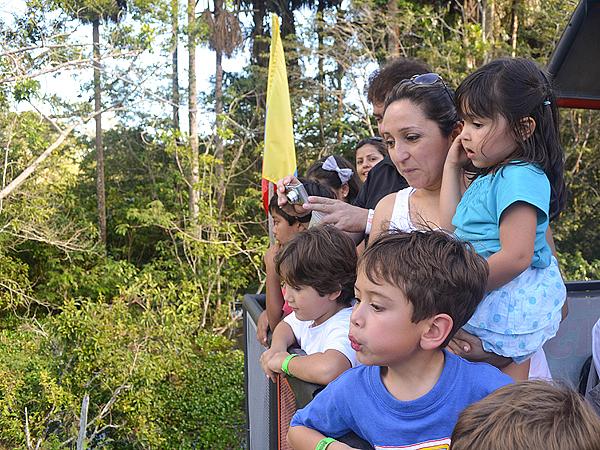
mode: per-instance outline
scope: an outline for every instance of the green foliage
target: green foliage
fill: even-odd
[[[120,14],[124,13],[126,2],[121,0],[55,0],[56,5],[63,9],[69,14],[76,18],[86,22],[90,22],[102,19],[116,21],[119,19]]]
[[[0,246],[0,315],[7,311],[13,311],[22,306],[28,303],[27,299],[31,294],[31,284],[28,275],[28,266],[22,261],[3,254]]]
[[[53,143],[59,133],[46,119],[33,112],[12,112],[17,102],[32,102],[51,114],[60,128],[91,113],[90,35],[74,32],[85,22],[101,17],[103,105],[120,105],[103,125],[109,242],[106,251],[96,245],[96,156],[92,139],[79,128],[16,190],[0,202],[0,448],[25,448],[25,407],[33,443],[49,449],[73,446],[82,399],[90,395],[88,447],[127,449],[150,448],[190,448],[213,449],[242,447],[242,356],[230,339],[240,328],[234,300],[246,291],[261,291],[263,279],[262,255],[268,243],[259,185],[264,129],[266,67],[250,64],[237,73],[224,73],[219,129],[199,135],[197,182],[191,183],[194,160],[187,136],[171,123],[172,15],[177,12],[179,44],[193,31],[204,44],[213,36],[207,12],[191,31],[186,28],[184,6],[173,12],[171,0],[100,0],[26,0],[26,11],[0,24],[1,51],[0,120],[2,182],[5,187]],[[370,72],[393,53],[424,59],[454,88],[468,72],[494,57],[515,53],[545,63],[577,0],[467,2],[360,0],[341,2],[291,2],[326,8],[316,17],[294,24],[294,14],[283,13],[282,33],[286,52],[300,174],[323,154],[340,153],[352,160],[354,144],[362,137],[376,133],[361,93]],[[562,111],[567,181],[571,190],[569,207],[553,225],[561,266],[568,279],[600,278],[600,241],[598,233],[600,115],[585,111]],[[69,69],[80,91],[78,100],[39,88],[44,74],[64,76]],[[275,6],[241,2],[252,7],[254,45],[268,42],[266,13]],[[211,109],[218,92],[199,93],[199,120],[217,123]],[[197,218],[189,207],[190,188],[198,193]],[[519,27],[513,36],[513,7],[516,3]],[[216,135],[223,141],[223,153],[217,156]],[[492,17],[484,20],[485,5],[491,5]],[[189,94],[180,79],[181,100]],[[264,55],[254,54],[253,62],[265,62]],[[230,12],[238,3],[226,2]]]
[[[577,250],[573,255],[565,252],[559,254],[559,261],[561,269],[564,274],[566,279],[571,281],[592,280],[600,280],[600,259],[596,259],[591,261],[586,260],[582,255],[581,251]]]
[[[24,416],[26,407],[32,440],[42,442],[42,448],[60,448],[52,444],[72,440],[77,434],[79,409],[84,395],[90,395],[88,438],[89,445],[123,449],[130,448],[237,448],[243,421],[241,405],[243,398],[243,358],[240,352],[232,350],[232,343],[225,338],[200,331],[183,316],[167,311],[145,310],[135,303],[128,304],[120,299],[110,305],[85,302],[67,302],[60,314],[39,324],[24,322],[18,331],[0,331],[0,397],[2,401],[2,413],[0,417],[0,446],[24,447]]]
[[[40,81],[33,79],[25,79],[16,83],[13,89],[13,96],[16,102],[24,101],[28,101],[32,99],[32,97],[36,95],[40,88]]]

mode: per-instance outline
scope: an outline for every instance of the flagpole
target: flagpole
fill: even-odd
[[[270,243],[272,246],[275,242],[275,240],[273,232],[273,228],[274,224],[272,215],[270,210],[268,210],[268,230]],[[269,202],[272,197],[274,193],[274,184],[271,182],[269,182],[268,189],[268,194]]]

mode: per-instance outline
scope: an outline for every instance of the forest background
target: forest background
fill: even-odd
[[[398,55],[421,58],[435,68],[453,88],[470,71],[494,57],[511,55],[531,58],[545,65],[577,2],[573,0],[266,0],[216,0],[209,2],[166,0],[26,0],[26,9],[0,21],[0,448],[188,448],[211,449],[244,447],[243,356],[235,343],[240,324],[239,299],[244,292],[261,292],[264,280],[262,256],[268,244],[266,219],[261,206],[260,175],[271,12],[281,16],[295,124],[296,148],[300,174],[317,157],[338,152],[353,160],[353,144],[375,131],[363,93],[364,82],[376,64]],[[589,110],[562,110],[562,137],[566,152],[566,177],[570,190],[569,208],[553,226],[561,262],[568,279],[600,279],[600,238],[596,230],[600,219],[600,115]],[[213,50],[211,90],[199,92],[195,73],[197,48]],[[223,60],[237,54],[246,64],[234,73],[223,73]],[[60,81],[57,93],[43,88],[49,78]]]

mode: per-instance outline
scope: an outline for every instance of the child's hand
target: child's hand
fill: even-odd
[[[272,354],[272,355],[267,363],[268,368],[271,372],[276,373],[283,373],[283,370],[281,368],[284,361],[290,354],[286,351],[278,352]]]
[[[267,376],[271,381],[276,382],[276,375],[284,372],[281,368],[284,361],[287,356],[289,356],[289,353],[285,351],[278,351],[272,348],[262,354],[260,358],[261,365],[264,371]]]
[[[467,154],[462,144],[461,135],[458,135],[454,140],[448,152],[445,164],[453,168],[458,169],[462,169],[470,163],[470,160],[467,156]]]
[[[272,371],[269,366],[269,362],[272,357],[276,352],[272,348],[263,353],[260,357],[260,363],[262,368],[266,375],[271,381],[276,382],[276,372]]]
[[[265,253],[264,258],[265,267],[267,272],[273,271],[274,273],[275,268],[274,259],[276,255],[280,249],[280,245],[276,242],[271,244]]]
[[[267,312],[263,311],[258,318],[257,327],[256,337],[259,343],[267,348],[267,336],[269,327],[268,320]]]

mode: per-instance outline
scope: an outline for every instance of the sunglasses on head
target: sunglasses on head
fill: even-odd
[[[454,102],[454,100],[444,81],[440,75],[436,73],[426,73],[424,74],[418,74],[411,77],[408,81],[414,84],[427,86],[436,84],[437,83],[441,83],[445,91],[448,95],[451,101]]]

